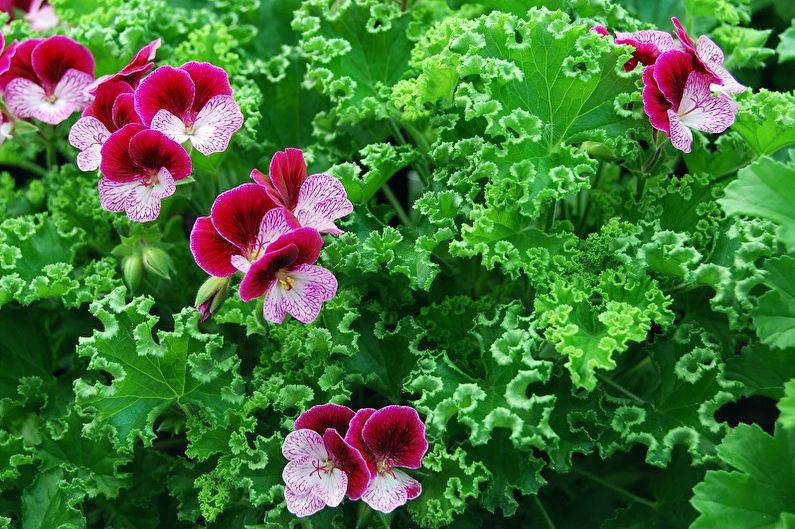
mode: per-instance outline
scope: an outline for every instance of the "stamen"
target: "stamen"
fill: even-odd
[[[282,269],[276,272],[276,278],[278,279],[279,285],[282,289],[288,291],[292,290],[295,286],[295,280],[290,276],[287,273],[284,269]]]

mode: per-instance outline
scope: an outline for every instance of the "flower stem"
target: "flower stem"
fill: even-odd
[[[414,228],[414,224],[410,219],[406,212],[393,192],[388,185],[384,185],[381,189],[382,192],[394,209],[398,218],[403,224],[412,229]]]
[[[56,164],[56,156],[55,133],[55,126],[51,126],[48,133],[45,138],[46,156],[46,164],[48,171],[52,169]]]
[[[653,509],[657,509],[658,506],[656,502],[643,498],[629,491],[622,487],[609,482],[589,472],[574,466],[572,470],[576,473],[590,480],[626,497],[637,503],[647,506]]]
[[[556,527],[543,505],[540,500],[536,494],[531,496],[533,500],[541,515],[547,529],[556,529]]]

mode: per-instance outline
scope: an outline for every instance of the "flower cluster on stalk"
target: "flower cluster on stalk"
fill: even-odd
[[[323,243],[321,233],[336,235],[343,233],[334,225],[337,219],[349,214],[353,209],[342,185],[336,178],[325,174],[307,175],[307,168],[301,149],[287,149],[273,155],[268,176],[257,170],[251,173],[255,183],[246,183],[220,194],[214,201],[209,216],[196,219],[190,238],[190,247],[197,264],[212,277],[229,277],[239,272],[244,275],[239,289],[240,298],[247,301],[264,296],[263,313],[266,320],[280,324],[288,313],[305,324],[314,321],[319,314],[322,304],[336,294],[337,280],[329,270],[316,265]]]
[[[420,483],[399,468],[418,469],[428,448],[424,425],[416,411],[411,407],[392,405],[380,409],[364,408],[355,412],[346,406],[331,403],[313,407],[302,414],[295,422],[295,430],[285,437],[282,451],[288,463],[283,472],[288,511],[301,517],[312,515],[327,506],[337,507],[346,496],[352,500],[360,499],[375,510],[388,513],[420,495],[422,488]]]
[[[643,100],[644,110],[654,128],[666,133],[674,147],[686,153],[691,151],[693,136],[692,129],[714,133],[723,132],[734,123],[738,107],[730,95],[743,92],[746,88],[734,79],[724,66],[724,56],[722,51],[709,37],[702,35],[694,42],[677,18],[673,18],[676,40],[672,34],[655,30],[644,30],[633,33],[615,32],[615,43],[629,45],[635,48],[632,57],[625,65],[626,71],[631,71],[640,63],[643,67]],[[595,26],[592,31],[604,36],[610,35],[604,26]]]

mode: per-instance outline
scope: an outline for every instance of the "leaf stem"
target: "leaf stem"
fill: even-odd
[[[5,166],[14,167],[30,171],[40,177],[44,177],[47,175],[47,171],[46,171],[36,164],[23,159],[14,161],[10,161],[6,160],[1,163],[0,162],[0,166]]]
[[[55,167],[56,163],[56,148],[54,140],[55,136],[55,126],[51,126],[47,135],[45,139],[46,155],[46,162],[48,171]]]
[[[554,223],[557,211],[557,201],[553,201],[553,202],[547,211],[544,223],[544,231],[548,233],[551,229]]]
[[[556,527],[537,495],[537,494],[531,496],[541,515],[547,529],[556,529]]]
[[[576,233],[581,236],[585,228],[586,223],[591,211],[593,205],[593,201],[591,198],[591,192],[599,187],[603,178],[607,166],[604,162],[600,167],[591,186],[590,190],[588,190],[588,198],[577,226]]]
[[[649,402],[641,398],[635,394],[614,381],[608,377],[596,371],[595,375],[598,379],[612,387],[617,390],[623,394],[627,397],[635,401],[640,404],[649,405]]]
[[[392,190],[386,183],[381,189],[382,192],[394,209],[397,216],[400,221],[409,228],[414,229],[414,225]]]
[[[430,171],[426,159],[426,154],[423,150],[422,145],[420,145],[419,149],[421,157],[420,163],[416,167],[418,173],[422,179],[425,186],[428,186],[430,181]],[[392,130],[395,137],[401,145],[407,145],[409,144],[403,135],[394,118],[390,116],[389,121]],[[410,134],[412,134],[412,140],[419,144],[422,144],[427,145],[421,133],[414,128],[405,123],[403,125]],[[411,133],[413,129],[415,133]]]
[[[618,493],[638,503],[649,507],[656,510],[658,506],[656,502],[643,498],[629,491],[622,487],[609,482],[587,471],[574,466],[572,470],[576,473],[592,481]]]

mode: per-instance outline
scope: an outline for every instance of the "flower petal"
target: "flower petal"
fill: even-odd
[[[705,66],[707,70],[720,80],[720,84],[725,91],[731,93],[742,93],[748,88],[736,81],[736,80],[723,65],[724,57],[722,50],[707,36],[700,36],[696,48],[696,54]]]
[[[161,207],[161,198],[157,195],[160,195],[154,186],[147,186],[142,183],[129,195],[125,210],[129,219],[136,222],[146,222],[155,220],[159,215]]]
[[[724,95],[713,97],[710,90],[711,79],[709,75],[698,72],[692,72],[689,77],[685,87],[681,103],[677,111],[677,116],[684,126],[707,132],[719,133],[725,130],[734,123],[737,107],[733,100]]]
[[[351,445],[359,451],[367,463],[371,476],[375,475],[377,471],[375,457],[367,446],[362,437],[362,431],[366,422],[377,410],[372,408],[362,408],[357,410],[350,422],[348,431],[345,435],[345,441]]]
[[[57,124],[65,120],[75,111],[81,108],[75,105],[70,97],[58,97],[54,101],[50,101],[43,88],[28,79],[18,78],[10,82],[6,87],[5,96],[6,104],[11,113],[18,117],[25,118],[34,117],[50,124]],[[63,78],[67,83],[80,82],[74,75]],[[77,73],[77,77],[87,74]]]
[[[99,168],[101,160],[101,147],[110,135],[110,133],[103,123],[93,116],[81,117],[70,129],[68,140],[70,144],[81,151],[77,157],[77,164],[80,170],[85,171],[93,171]]]
[[[308,177],[301,187],[294,213],[299,222],[302,226],[315,228],[322,233],[329,233],[335,235],[342,233],[334,224],[335,220],[349,214],[353,211],[353,206],[348,199],[344,188],[339,180],[329,175],[323,174],[317,174]]]
[[[125,93],[118,95],[113,104],[111,115],[114,127],[120,128],[129,123],[141,123],[141,120],[134,108],[134,97],[133,93]]]
[[[307,456],[319,460],[323,460],[328,459],[329,455],[325,447],[324,441],[321,435],[312,430],[306,429],[298,429],[288,434],[285,439],[282,448],[282,452],[285,458],[292,460]]]
[[[287,505],[288,511],[299,517],[305,517],[316,513],[321,510],[326,506],[322,499],[312,493],[301,495],[297,494],[287,487],[285,487],[285,498]]]
[[[310,429],[322,435],[327,428],[333,428],[344,436],[347,431],[349,424],[355,413],[348,407],[343,405],[331,403],[320,405],[316,405],[302,413],[297,419],[294,426],[297,429]]]
[[[671,107],[671,105],[659,89],[654,78],[655,65],[651,65],[646,67],[643,73],[643,80],[644,84],[643,95],[643,100],[644,110],[654,128],[664,131],[668,133],[670,129],[668,118],[668,111]]]
[[[268,249],[264,255],[250,266],[239,287],[239,295],[244,302],[260,297],[267,291],[281,288],[277,286],[273,286],[276,280],[276,272],[293,264],[299,253],[298,247],[292,243],[278,248]]]
[[[213,97],[220,95],[231,96],[233,92],[226,72],[221,68],[205,62],[189,62],[182,65],[180,69],[186,72],[191,78],[195,86],[195,98],[192,105],[192,110],[194,114],[198,114]]]
[[[84,78],[89,80],[81,88],[83,90],[94,81],[94,70],[95,66],[94,59],[91,53],[86,47],[67,37],[59,35],[55,35],[44,40],[37,45],[31,53],[31,64],[38,77],[43,88],[48,91],[52,91],[61,81],[63,76],[71,69],[85,74]]]
[[[263,315],[266,320],[275,323],[281,324],[284,320],[286,313],[282,305],[282,294],[283,290],[278,286],[277,286],[275,280],[269,286],[263,306]]]
[[[151,129],[161,132],[168,137],[176,142],[181,144],[188,140],[187,128],[182,119],[165,109],[161,109],[154,116],[150,124]]]
[[[290,212],[286,208],[278,207],[268,211],[263,217],[260,226],[257,238],[257,245],[255,251],[266,247],[281,236],[301,227]]]
[[[152,188],[153,197],[161,200],[170,196],[173,195],[176,190],[175,180],[172,175],[166,167],[162,167],[158,172],[157,177],[157,183]]]
[[[311,494],[320,480],[318,474],[326,472],[318,467],[324,462],[311,456],[299,456],[301,457],[289,460],[282,473],[282,476],[286,486],[297,494]]]
[[[158,111],[165,109],[177,116],[183,117],[190,111],[196,94],[196,89],[193,81],[188,73],[183,70],[169,66],[161,66],[141,81],[135,93],[135,108],[143,123],[149,125]]]
[[[670,126],[670,133],[669,133],[672,145],[676,148],[686,153],[690,153],[693,137],[691,130],[681,122],[678,116],[672,109],[668,111]]]
[[[237,271],[231,260],[233,256],[237,254],[239,250],[220,235],[214,227],[209,216],[198,218],[194,224],[190,237],[190,248],[197,265],[210,275],[220,277],[228,277]]]
[[[292,210],[297,206],[299,191],[307,178],[307,169],[302,150],[293,148],[288,148],[283,151],[276,152],[271,159],[268,176],[264,175],[255,169],[251,175],[254,180],[265,186],[274,201]]]
[[[101,155],[102,159],[100,167],[101,171],[106,178],[119,182],[125,182],[137,179],[142,175],[141,169],[136,165],[130,157],[129,150],[130,141],[133,136],[145,129],[144,125],[138,124],[128,124],[117,131],[111,134],[104,144],[101,150]]]
[[[250,250],[256,246],[261,223],[265,214],[275,206],[265,190],[257,184],[247,183],[236,187],[220,194],[215,200],[211,209],[211,216],[214,226],[225,239],[239,248],[241,253],[247,256]]]
[[[135,190],[140,185],[140,181],[117,182],[104,177],[98,181],[98,187],[100,202],[103,209],[112,212],[116,212],[123,211],[128,203],[129,197]]]
[[[8,57],[10,60],[9,68],[0,78],[0,91],[4,91],[9,83],[14,79],[21,78],[31,80],[38,85],[38,77],[32,67],[32,53],[36,46],[41,43],[44,39],[27,39],[13,48],[10,47],[4,51],[2,57]]]
[[[243,125],[243,116],[232,96],[221,95],[211,98],[198,114],[193,126],[193,132],[189,137],[194,147],[205,155],[225,151],[232,136]]]
[[[96,92],[94,100],[87,106],[83,113],[83,117],[92,116],[101,121],[106,128],[111,132],[115,131],[119,127],[114,124],[113,113],[114,106],[118,97],[123,94],[132,94],[133,90],[131,86],[125,82],[116,81],[103,84]]]
[[[347,484],[346,495],[352,500],[357,500],[363,495],[370,481],[371,476],[366,463],[359,451],[344,441],[335,428],[328,428],[323,435],[323,439],[330,456],[336,467],[345,473],[347,477]]]
[[[389,473],[385,473],[376,476],[371,480],[365,492],[361,498],[367,505],[376,510],[384,513],[388,513],[405,504],[408,498],[407,490],[402,481],[397,478],[395,474]]]
[[[337,282],[333,274],[324,268],[312,265],[302,264],[293,268],[288,274],[293,281],[292,287],[288,289],[282,289],[281,295],[282,299],[281,303],[284,310],[303,323],[310,323],[316,319],[320,312],[323,302],[331,298],[336,294]],[[276,288],[280,286],[279,281]]]
[[[131,160],[143,169],[150,171],[159,171],[163,168],[167,168],[174,180],[180,180],[190,175],[192,169],[190,157],[183,147],[156,130],[142,130],[131,138],[129,144],[129,152]]]
[[[672,35],[666,32],[654,30],[643,30],[632,33],[616,32],[615,39],[615,44],[628,44],[635,48],[632,59],[626,63],[625,70],[630,71],[634,69],[638,63],[648,66],[654,64],[659,56],[666,51],[676,48]]]
[[[6,48],[4,38],[0,33],[0,77],[10,69],[12,59],[15,54],[18,43],[16,40],[12,41]]]
[[[102,76],[95,81],[86,90],[91,94],[96,94],[97,90],[105,83],[118,81],[122,81],[127,83],[134,87],[138,85],[143,77],[154,65],[153,61],[157,50],[161,44],[161,39],[158,38],[140,49],[129,63],[116,74]]]
[[[245,275],[251,269],[251,264],[243,255],[235,254],[230,259],[231,264],[239,271]]]
[[[73,105],[76,110],[83,110],[90,102],[90,98],[85,91],[86,86],[94,79],[91,75],[75,69],[71,69],[66,71],[54,89],[53,94],[55,98],[67,100]]]
[[[659,89],[664,95],[667,100],[675,107],[679,105],[685,84],[689,75],[695,68],[693,62],[693,56],[688,53],[677,50],[669,50],[659,56],[655,63],[653,75]]]
[[[385,460],[395,466],[410,468],[419,468],[428,446],[425,434],[425,426],[415,409],[405,406],[392,405],[384,407],[372,414],[365,424],[362,431],[362,438],[377,460]]]
[[[317,478],[317,482],[312,492],[323,501],[327,505],[331,507],[336,507],[341,503],[345,496],[347,490],[349,478],[346,473],[338,468],[334,468],[329,472],[321,471],[316,474]]]

